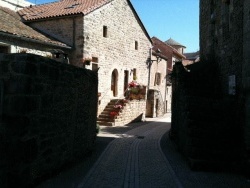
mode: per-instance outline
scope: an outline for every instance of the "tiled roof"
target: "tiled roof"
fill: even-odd
[[[176,49],[169,45],[165,43],[156,37],[152,37],[153,45],[153,50],[155,50],[155,52],[158,48],[162,51],[161,52],[164,56],[168,56],[169,55],[168,52],[170,51],[180,58],[185,58],[185,56],[177,51]]]
[[[185,46],[179,43],[171,38],[166,41],[164,42],[167,44],[171,46],[180,46],[186,48]]]
[[[167,61],[169,59],[164,55],[163,54],[163,53],[156,52],[158,51],[156,50],[157,51],[153,50],[152,53],[152,55],[157,56],[158,56],[163,59]]]
[[[184,53],[185,57],[186,55],[186,59],[193,60],[197,59],[200,55],[199,51],[195,52],[187,53]]]
[[[0,6],[0,34],[2,35],[7,34],[12,36],[15,37],[26,39],[31,39],[38,42],[41,42],[54,45],[63,47],[67,47],[65,44],[55,40],[51,39],[44,35],[36,31],[30,27],[24,24],[21,20],[20,16],[15,12],[7,8],[3,7]]]
[[[56,17],[74,15],[79,14],[83,14],[85,15],[90,12],[112,1],[113,0],[62,0],[60,1],[54,2],[46,4],[36,5],[34,6],[26,7],[18,12],[23,19],[27,21],[42,19],[44,19]]]

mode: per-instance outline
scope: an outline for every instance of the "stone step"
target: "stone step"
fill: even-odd
[[[111,99],[110,102],[114,102],[114,103],[119,101],[123,99]]]
[[[119,108],[114,108],[114,106],[106,106],[104,110],[105,111],[119,111]]]
[[[110,122],[114,122],[114,119],[108,118],[97,118],[97,121]]]
[[[97,123],[100,125],[107,126],[113,126],[117,124],[122,124],[123,114],[122,116],[122,111],[126,109],[124,109],[114,108],[114,105],[117,105],[122,104],[124,106],[126,106],[126,102],[124,105],[119,101],[123,99],[112,99],[101,113],[98,117],[97,119]],[[119,112],[119,115],[114,119],[110,117],[110,112]],[[128,108],[127,110],[129,110]]]
[[[123,111],[119,109],[105,109],[99,116],[103,115],[104,116],[109,116],[110,114],[110,112],[117,112],[121,113]]]
[[[97,121],[97,125],[98,124],[101,126],[114,126],[114,122],[107,122],[99,121],[101,122]]]
[[[110,118],[110,114],[108,113],[103,113],[99,115],[98,118]]]

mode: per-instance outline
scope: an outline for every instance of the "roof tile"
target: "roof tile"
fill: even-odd
[[[170,51],[169,50],[173,52],[176,55],[181,58],[185,58],[185,56],[180,53],[174,48],[168,44],[166,43],[165,43],[156,37],[152,37],[152,40],[154,44],[153,49],[154,50],[158,49],[158,47],[161,51],[163,55],[168,56],[168,54],[166,54]]]
[[[34,39],[41,42],[44,42],[52,44],[66,47],[66,45],[65,44],[58,41],[52,39],[36,31],[30,27],[24,24],[21,20],[20,16],[15,12],[7,8],[3,7],[0,6],[0,32],[8,34],[11,34],[20,37]]]
[[[86,14],[112,1],[113,0],[61,0],[61,1],[44,4],[27,7],[24,8],[19,11],[18,12],[23,19],[27,21],[57,17],[69,15],[82,14]]]

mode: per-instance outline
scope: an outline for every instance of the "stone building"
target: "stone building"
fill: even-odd
[[[164,42],[168,45],[168,46],[172,48],[173,49],[169,51],[173,53],[169,53],[168,59],[169,57],[168,65],[168,69],[169,67],[172,71],[172,68],[175,62],[180,61],[181,61],[186,58],[185,57],[183,54],[184,54],[184,50],[186,47],[178,42],[174,40],[171,38]]]
[[[46,36],[36,31],[32,28],[24,24],[21,20],[20,16],[16,12],[5,7],[0,7],[0,53],[30,53],[45,56],[52,57],[51,53],[56,49],[62,51],[67,51],[71,49],[71,47],[48,36]],[[62,58],[60,61],[67,61]],[[60,58],[54,58],[58,60]]]
[[[146,114],[147,117],[157,117],[162,115],[170,111],[169,100],[168,88],[166,83],[167,79],[167,57],[163,54],[159,48],[155,48],[155,46],[153,46],[152,51],[152,58],[150,59],[149,66],[149,74],[148,85],[147,87],[149,88],[147,97]]]
[[[148,82],[148,60],[150,57],[150,49],[152,45],[151,40],[143,24],[129,0],[76,0],[65,0],[41,5],[27,7],[17,12],[22,16],[25,23],[38,31],[54,38],[71,47],[71,50],[68,56],[70,64],[95,71],[98,71],[99,85],[98,90],[99,94],[98,111],[98,116],[103,111],[109,102],[113,99],[123,99],[129,82],[136,78],[137,82],[146,86]],[[145,109],[140,111],[145,114]]]
[[[157,78],[157,76],[160,72],[161,77],[165,79],[162,81],[161,85],[156,85],[157,82],[153,83],[151,83],[151,88],[154,89],[160,88],[158,89],[161,91],[161,95],[164,99],[165,103],[165,112],[171,112],[172,89],[171,84],[170,74],[171,74],[175,61],[180,61],[186,58],[185,57],[182,53],[184,46],[171,39],[165,42],[162,41],[156,37],[152,37],[153,46],[153,50],[155,51],[159,50],[160,54],[165,58],[167,65],[166,65],[161,61],[153,64],[157,67],[155,71],[155,78]],[[163,60],[165,59],[163,58],[159,58]]]
[[[249,59],[250,30],[249,27],[250,21],[249,16],[250,4],[248,0],[202,0],[200,3],[200,62],[184,67],[179,63],[174,67],[173,84],[173,106],[171,136],[176,142],[184,154],[186,155],[193,167],[197,164],[202,164],[210,167],[213,166],[218,167],[223,165],[248,171],[249,175],[250,153],[250,120],[249,116],[250,112],[249,97],[249,72],[250,68]]]
[[[188,65],[199,62],[200,60],[200,52],[198,51],[195,52],[185,53],[184,52],[185,58],[186,56],[185,60],[182,61],[182,62],[184,66],[187,65]]]

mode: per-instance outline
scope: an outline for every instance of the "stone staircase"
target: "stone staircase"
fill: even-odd
[[[136,100],[132,100],[116,99],[112,99],[108,104],[103,111],[99,116],[97,119],[97,124],[104,126],[120,126],[128,124],[134,122],[138,122],[143,120],[146,108],[146,100],[144,99]],[[111,112],[118,113],[116,116],[112,117],[110,114]],[[113,107],[116,105],[121,105],[122,107],[121,109]]]
[[[119,116],[121,112],[120,111],[122,110],[115,108],[114,109],[114,105],[118,105],[121,104],[121,99],[112,99],[105,108],[102,113],[98,116],[97,120],[97,124],[105,126],[114,126],[115,124],[115,119],[117,119]],[[114,119],[114,117],[110,116],[110,112],[117,112],[119,113],[118,116],[117,115]],[[127,104],[124,104],[124,108],[125,106]]]

